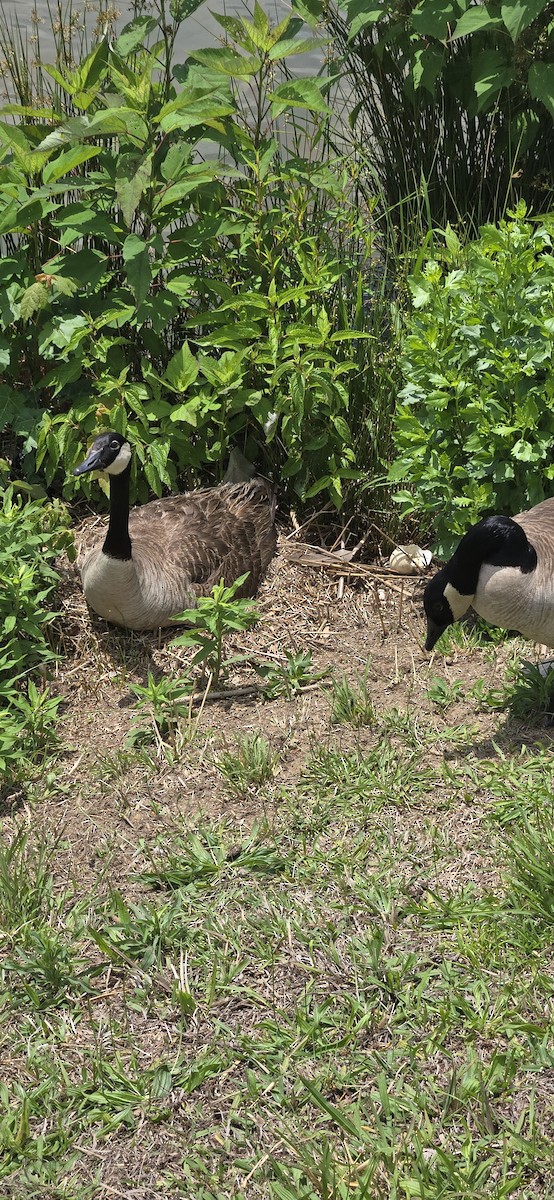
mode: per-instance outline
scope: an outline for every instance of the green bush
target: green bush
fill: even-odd
[[[346,63],[353,93],[349,116],[367,170],[361,172],[361,183],[367,193],[378,189],[390,208],[392,222],[401,225],[412,218],[425,227],[460,220],[477,223],[502,217],[507,206],[523,197],[536,211],[550,208],[554,186],[554,140],[551,133],[554,110],[554,41],[552,37],[552,6],[549,0],[487,0],[487,4],[464,0],[422,0],[400,5],[390,0],[347,0],[340,8],[321,0],[321,7],[336,38],[339,65]]]
[[[287,79],[288,60],[314,44],[300,35],[303,22],[292,15],[273,28],[257,3],[251,20],[219,17],[229,44],[194,53],[185,65],[162,64],[144,41],[164,30],[152,16],[134,19],[113,43],[106,36],[77,67],[50,67],[66,109],[9,105],[0,122],[0,233],[7,251],[0,262],[0,358],[4,381],[0,396],[0,426],[8,423],[23,440],[28,478],[38,471],[71,497],[75,485],[67,471],[82,452],[82,441],[101,426],[126,432],[138,452],[136,495],[197,481],[201,472],[221,478],[231,446],[238,445],[259,468],[280,478],[293,499],[325,493],[340,507],[344,481],[358,475],[354,435],[349,424],[349,377],[359,369],[361,283],[374,236],[361,219],[340,162],[334,168],[327,150],[312,164],[296,152],[294,142],[305,134],[299,113],[318,122],[328,115],[324,79]]]
[[[63,546],[72,546],[71,536],[63,527],[67,520],[64,507],[58,503],[53,505],[42,501],[22,502],[15,497],[11,486],[5,490],[0,507],[0,778],[14,776],[30,760],[47,749],[53,738],[53,725],[60,700],[49,696],[46,688],[38,689],[31,676],[56,657],[48,637],[49,628],[57,613],[47,606],[58,577],[52,566],[53,559]]]
[[[407,481],[411,486],[396,495],[403,513],[418,513],[429,527],[434,522],[438,552],[446,555],[469,525],[491,512],[517,513],[552,495],[554,474],[554,259],[548,225],[528,222],[522,207],[510,220],[481,228],[479,239],[463,250],[453,232],[446,231],[444,252],[429,260],[410,280],[414,309],[406,325],[402,363],[405,382],[396,414],[394,435],[397,457],[390,474],[392,482]]]

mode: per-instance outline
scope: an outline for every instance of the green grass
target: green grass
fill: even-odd
[[[277,756],[263,735],[256,733],[250,736],[245,736],[239,739],[234,750],[227,750],[220,753],[217,759],[217,768],[226,781],[229,794],[244,797],[260,788],[272,778],[277,764]]]
[[[543,1082],[552,1068],[551,959],[554,883],[551,801],[554,773],[549,750],[536,746],[478,756],[469,727],[424,726],[403,710],[371,711],[371,724],[332,723],[336,693],[329,694],[329,737],[313,747],[286,792],[273,771],[271,745],[261,733],[218,755],[220,785],[241,796],[262,785],[273,799],[273,815],[246,832],[232,818],[163,820],[138,842],[116,884],[76,889],[60,882],[58,859],[64,848],[22,831],[5,840],[0,857],[0,912],[5,943],[0,980],[0,1048],[5,1066],[0,1091],[0,1178],[9,1195],[83,1200],[103,1195],[107,1161],[117,1167],[117,1189],[132,1189],[140,1160],[144,1193],[201,1200],[228,1200],[240,1193],[261,1200],[346,1200],[386,1196],[457,1200],[551,1195],[554,1183]],[[133,754],[114,758],[112,768],[120,788],[138,761]],[[340,746],[344,735],[364,739],[354,748]]]

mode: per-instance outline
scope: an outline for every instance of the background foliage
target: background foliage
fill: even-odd
[[[463,248],[452,230],[447,231],[441,249],[410,278],[414,310],[406,322],[402,364],[405,381],[397,411],[394,438],[398,456],[391,472],[391,481],[405,480],[411,485],[396,495],[404,513],[418,511],[436,532],[439,553],[447,554],[467,527],[491,511],[516,513],[552,495],[554,447],[554,260],[551,237],[552,221],[526,222],[523,209],[498,225],[482,227],[479,239]]]
[[[57,612],[51,606],[52,593],[58,578],[53,566],[54,557],[65,546],[71,546],[72,537],[65,528],[68,518],[63,505],[34,500],[24,504],[14,496],[12,487],[7,487],[3,494],[0,507],[0,780],[12,777],[31,760],[39,759],[53,743],[53,725],[60,699],[49,695],[47,687],[37,688],[32,675],[42,671],[56,657],[48,631]]]
[[[363,283],[370,271],[374,233],[360,220],[343,166],[325,154],[315,162],[294,152],[301,125],[289,115],[298,109],[318,120],[327,114],[325,79],[286,79],[287,61],[313,45],[313,39],[301,38],[302,20],[289,16],[274,29],[257,3],[252,20],[220,17],[228,44],[192,54],[185,66],[171,66],[164,42],[152,43],[162,24],[151,16],[136,17],[113,44],[104,36],[79,65],[48,68],[64,104],[6,106],[0,126],[0,233],[5,251],[0,267],[4,301],[0,315],[0,353],[3,370],[0,419],[25,438],[26,474],[41,472],[49,485],[76,462],[83,440],[101,425],[126,432],[136,447],[140,466],[138,494],[196,482],[202,470],[219,480],[233,444],[301,500],[323,491],[340,507],[344,481],[358,476],[353,434],[349,424],[349,378],[361,369],[356,343],[370,335],[363,325]],[[281,115],[286,113],[292,133],[286,143],[278,134]],[[75,483],[65,481],[63,489],[70,496]]]
[[[547,0],[496,0],[475,4],[467,0],[420,0],[399,6],[394,0],[345,0],[344,6],[325,8],[336,41],[338,64],[346,63],[353,96],[347,114],[358,141],[358,154],[366,163],[360,186],[371,193],[377,187],[404,236],[410,222],[445,225],[448,220],[472,224],[498,219],[518,198],[543,211],[552,204],[554,87],[554,40],[552,36],[552,4]]]

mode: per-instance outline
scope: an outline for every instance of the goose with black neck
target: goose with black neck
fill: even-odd
[[[518,632],[530,640],[554,647],[554,499],[548,499],[513,517],[498,515],[486,517],[468,530],[450,559],[425,587],[424,604],[427,621],[426,650],[430,651],[448,626],[462,617],[470,607],[491,624]]]
[[[195,606],[200,595],[208,595],[222,577],[227,585],[248,571],[248,576],[238,595],[254,595],[276,550],[275,498],[271,488],[262,478],[236,484],[224,484],[164,498],[130,510],[129,504],[132,449],[126,437],[110,430],[96,437],[84,461],[73,472],[78,476],[96,470],[106,471],[110,484],[110,503],[107,529],[86,556],[80,568],[84,594],[91,608],[107,621],[135,630],[156,628],[169,624],[180,611]]]

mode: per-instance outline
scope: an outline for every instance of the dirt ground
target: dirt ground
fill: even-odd
[[[137,703],[129,684],[146,684],[149,671],[157,678],[181,675],[192,652],[170,646],[176,630],[139,634],[112,628],[89,611],[82,596],[76,568],[65,565],[62,590],[64,655],[57,667],[51,688],[64,697],[59,726],[64,750],[58,764],[58,783],[47,807],[32,816],[62,834],[68,850],[67,871],[84,891],[100,884],[110,886],[132,867],[139,843],[176,819],[231,817],[246,829],[260,816],[254,800],[230,800],[216,764],[218,751],[235,748],[238,738],[260,731],[280,758],[275,782],[283,788],[297,779],[317,745],[364,749],[372,744],[372,730],[330,723],[330,678],[344,675],[356,686],[366,675],[370,697],[378,712],[397,708],[439,733],[445,729],[445,749],[451,728],[463,724],[473,729],[472,752],[485,758],[495,753],[492,738],[514,748],[529,740],[529,730],[494,712],[478,712],[475,700],[466,693],[479,678],[490,688],[498,685],[513,650],[509,642],[492,647],[490,655],[458,649],[448,656],[425,653],[422,595],[426,579],[390,575],[383,560],[341,577],[336,568],[300,565],[292,538],[286,533],[256,601],[263,617],[254,629],[226,640],[226,656],[245,655],[260,662],[283,663],[286,650],[312,653],[311,671],[330,674],[302,690],[295,699],[263,700],[258,676],[248,663],[231,669],[217,695],[191,711],[196,734],[171,764],[155,744],[149,749],[155,769],[147,770],[141,761],[133,765],[126,743]],[[460,698],[443,711],[428,698],[429,684],[437,678],[460,683]],[[24,789],[5,790],[1,805],[4,815],[21,816],[26,807]],[[549,736],[535,728],[532,736]]]

